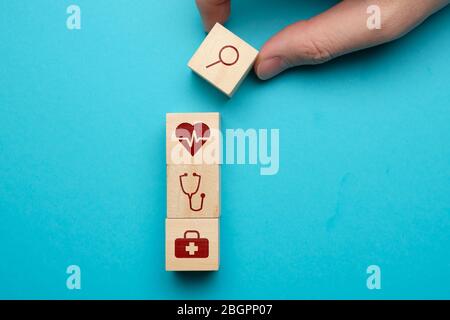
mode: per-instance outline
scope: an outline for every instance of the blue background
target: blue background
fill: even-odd
[[[220,298],[450,298],[450,41],[450,9],[440,12],[404,38],[387,45],[347,56],[321,66],[299,68],[268,82],[259,81],[252,73],[230,101],[191,72],[185,65],[205,36],[193,1],[76,0],[82,11],[82,30],[69,31],[66,27],[68,1],[1,1],[0,6],[0,298],[129,298],[148,299],[171,298],[211,299]],[[221,270],[216,273],[170,273],[164,271],[164,221],[166,213],[165,152],[165,112],[198,112],[220,111],[223,128],[280,128],[280,172],[274,176],[261,176],[257,165],[222,165]],[[275,32],[289,23],[318,14],[337,1],[250,1],[235,1],[228,28],[258,49]],[[82,267],[82,290],[66,289],[66,267],[72,263]],[[382,267],[382,290],[368,290],[366,268],[373,263]]]

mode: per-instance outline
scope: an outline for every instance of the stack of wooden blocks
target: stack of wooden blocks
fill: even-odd
[[[220,149],[221,145],[219,113],[168,113],[166,119],[166,154],[167,188],[166,248],[166,271],[194,271],[219,270],[219,226],[220,204]]]
[[[221,148],[220,121],[218,113],[189,113],[181,114],[169,113],[166,119],[166,145],[167,191],[166,246],[166,271],[186,271],[219,270],[219,226],[220,204],[220,176]],[[228,96],[232,96],[250,70],[259,52],[217,22],[188,63],[190,68]]]

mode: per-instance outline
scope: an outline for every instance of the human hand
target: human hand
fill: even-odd
[[[289,68],[297,66],[322,63],[344,54],[374,46],[397,39],[411,30],[432,14],[446,6],[450,0],[343,0],[332,8],[310,19],[299,21],[287,27],[275,35],[264,44],[255,63],[255,71],[259,78],[263,80],[269,79]],[[196,0],[206,32],[210,30],[216,22],[224,23],[230,16],[231,0]],[[367,8],[372,5],[380,7],[381,17],[381,28],[372,30],[367,27]]]

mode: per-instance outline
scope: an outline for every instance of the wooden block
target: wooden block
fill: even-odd
[[[166,164],[198,164],[221,164],[221,139],[219,113],[168,113],[166,116]]]
[[[214,271],[219,269],[219,219],[166,219],[166,271]]]
[[[216,24],[206,37],[189,62],[188,65],[191,69],[227,95],[231,97],[250,70],[257,56],[258,51],[218,23]]]
[[[218,218],[220,213],[220,165],[167,165],[167,218]]]

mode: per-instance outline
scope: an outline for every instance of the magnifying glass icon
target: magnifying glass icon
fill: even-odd
[[[227,45],[223,47],[222,47],[220,51],[219,52],[219,60],[216,61],[206,66],[206,68],[208,68],[215,65],[219,63],[221,63],[227,66],[230,66],[235,64],[239,59],[239,52],[236,47],[235,47],[231,45]],[[234,51],[235,58],[236,59],[227,61],[223,59],[223,56],[222,56],[225,50],[230,51]]]

